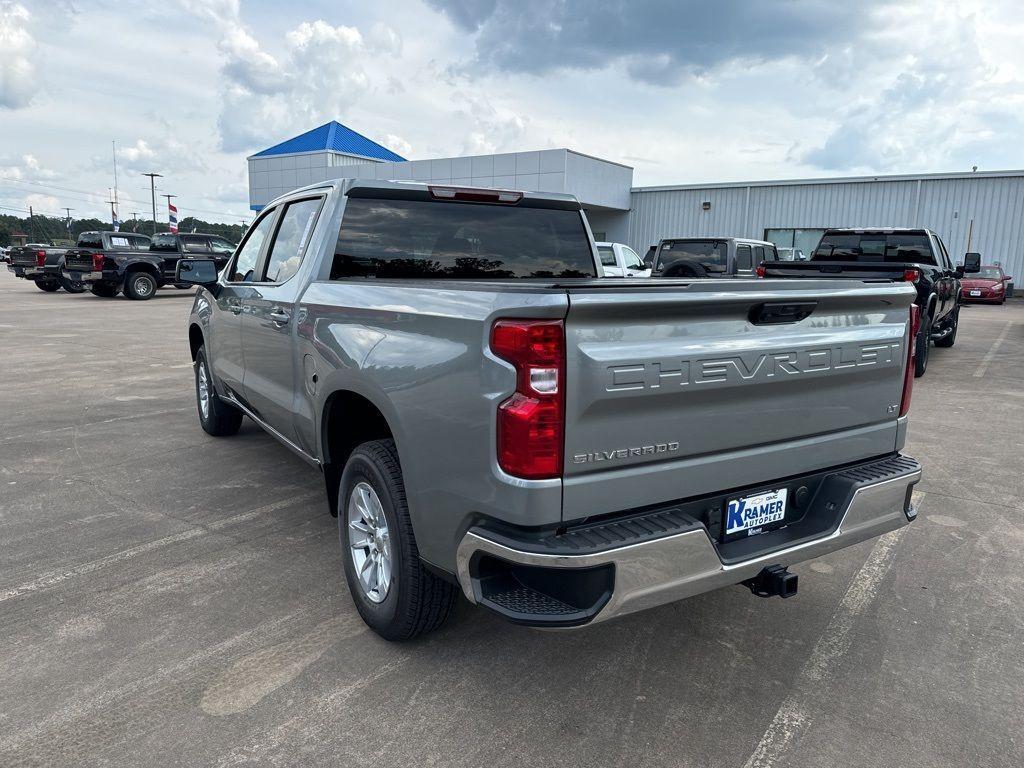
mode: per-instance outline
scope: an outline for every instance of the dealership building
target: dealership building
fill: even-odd
[[[282,193],[311,183],[341,177],[399,180],[570,193],[581,201],[597,239],[625,243],[641,254],[665,236],[732,236],[764,239],[810,253],[826,227],[909,227],[934,229],[942,238],[956,261],[967,249],[982,253],[983,263],[998,264],[1020,284],[1024,260],[1024,170],[694,184],[634,187],[632,167],[563,148],[476,156],[408,160],[339,123],[331,122],[248,157],[250,208],[256,212]]]

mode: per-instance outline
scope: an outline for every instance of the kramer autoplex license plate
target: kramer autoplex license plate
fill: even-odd
[[[722,541],[729,541],[740,537],[760,534],[784,526],[787,506],[788,489],[782,488],[758,493],[753,495],[727,500],[724,515]]]

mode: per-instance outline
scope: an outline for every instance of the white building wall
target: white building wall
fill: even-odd
[[[627,242],[640,253],[663,237],[727,235],[763,238],[766,230],[782,228],[805,229],[837,227],[927,227],[940,234],[955,261],[967,250],[972,218],[971,250],[980,251],[984,263],[1001,262],[1005,271],[1021,280],[1024,274],[1024,171],[864,180],[764,183],[744,185],[709,185],[705,187],[634,188]],[[701,205],[709,201],[712,207],[706,212]]]

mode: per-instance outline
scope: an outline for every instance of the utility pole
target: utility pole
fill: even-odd
[[[137,218],[139,214],[140,216],[140,212],[132,212],[133,220],[133,232],[137,232]]]
[[[149,177],[151,182],[151,195],[153,223],[152,229],[154,236],[156,233],[156,219],[155,196],[155,178],[162,177],[162,174],[151,172],[142,174]]]
[[[34,227],[34,218],[33,207],[34,206],[30,205],[29,210],[30,217],[29,215],[30,242],[35,240]]]
[[[111,207],[112,223],[116,221],[116,207],[117,201],[113,199],[109,199],[111,200],[106,201]]]
[[[71,216],[70,214],[72,210],[76,210],[68,207],[63,208],[66,212],[66,228],[69,238],[71,234]]]

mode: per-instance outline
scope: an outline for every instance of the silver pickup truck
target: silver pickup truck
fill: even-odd
[[[341,179],[297,190],[267,205],[219,276],[211,260],[185,259],[176,280],[200,285],[188,326],[200,423],[210,435],[234,435],[244,414],[323,473],[332,514],[337,515],[346,578],[354,603],[367,624],[386,639],[409,639],[442,624],[461,590],[469,600],[520,624],[552,628],[585,625],[741,582],[757,595],[791,596],[798,583],[786,567],[907,525],[916,515],[910,492],[922,473],[916,460],[902,456],[913,377],[914,287],[890,281],[599,279],[598,256],[585,214],[573,196]]]

